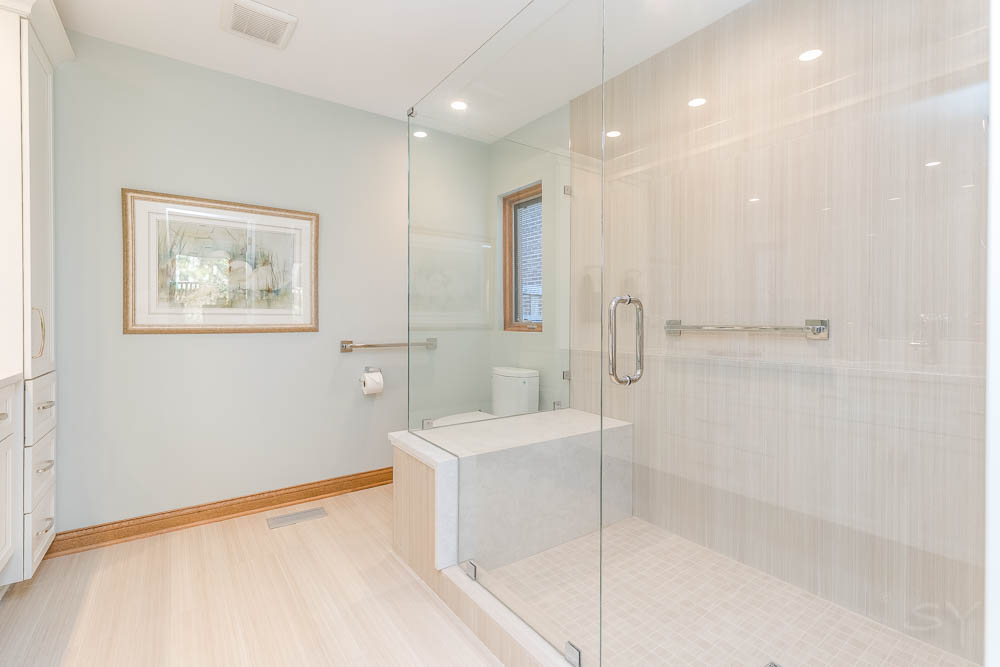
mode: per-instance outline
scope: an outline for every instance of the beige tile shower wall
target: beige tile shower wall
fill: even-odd
[[[600,242],[600,221],[574,217],[572,407],[598,410],[603,380],[605,414],[635,423],[635,508],[641,517],[926,641],[974,660],[982,660],[986,186],[987,4],[984,0],[759,0],[609,81],[604,92],[605,125],[623,135],[607,144],[604,183],[604,302],[614,294],[638,294],[646,305],[647,371],[642,382],[628,390],[606,382],[600,349],[601,313],[587,269]],[[600,202],[599,154],[600,90],[572,103],[574,159],[574,197]],[[799,324],[808,318],[830,318],[831,340],[731,334],[664,336],[667,318],[693,323]],[[822,59],[804,64],[796,56],[811,47],[825,50]],[[709,101],[695,110],[685,103],[696,96]]]

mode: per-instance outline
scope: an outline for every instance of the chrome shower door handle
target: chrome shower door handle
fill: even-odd
[[[628,386],[640,380],[643,374],[644,352],[643,329],[644,316],[642,303],[639,299],[626,295],[613,298],[609,305],[609,375],[616,384]],[[619,304],[634,305],[636,314],[635,327],[635,352],[636,360],[634,373],[620,378],[617,371],[617,338],[616,333],[617,323],[616,312]]]

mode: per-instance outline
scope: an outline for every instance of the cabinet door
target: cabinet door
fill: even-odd
[[[20,90],[21,72],[20,18],[11,12],[0,10],[0,379],[23,373],[23,327],[22,317],[24,294],[22,278],[22,196],[21,113],[22,107]]]
[[[52,102],[52,68],[29,23],[22,19],[22,100],[23,184],[23,216],[25,275],[24,323],[25,379],[36,378],[55,369],[54,339],[53,244]]]
[[[8,562],[13,553],[14,547],[13,543],[15,514],[20,514],[14,501],[15,485],[15,479],[14,475],[20,472],[15,470],[14,451],[16,437],[10,436],[0,441],[0,570]],[[16,519],[20,521],[21,517],[17,515]],[[20,443],[16,443],[19,448]]]
[[[15,405],[16,391],[16,384],[9,384],[0,388],[0,440],[4,439],[8,436],[13,434],[15,429],[15,411],[20,409]]]

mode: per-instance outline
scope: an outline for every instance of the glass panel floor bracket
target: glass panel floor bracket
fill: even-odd
[[[564,650],[564,656],[567,662],[575,667],[582,667],[582,654],[579,648],[571,642],[567,640]]]

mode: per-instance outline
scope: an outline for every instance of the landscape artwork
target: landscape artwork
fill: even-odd
[[[125,333],[217,333],[295,331],[316,331],[316,245],[318,218],[317,214],[266,207],[129,190],[123,190],[123,218],[125,238]]]
[[[158,238],[158,305],[169,307],[182,307],[294,309],[302,295],[294,283],[295,260],[294,233],[278,231],[258,231],[227,224],[217,224],[189,216],[157,216]]]

